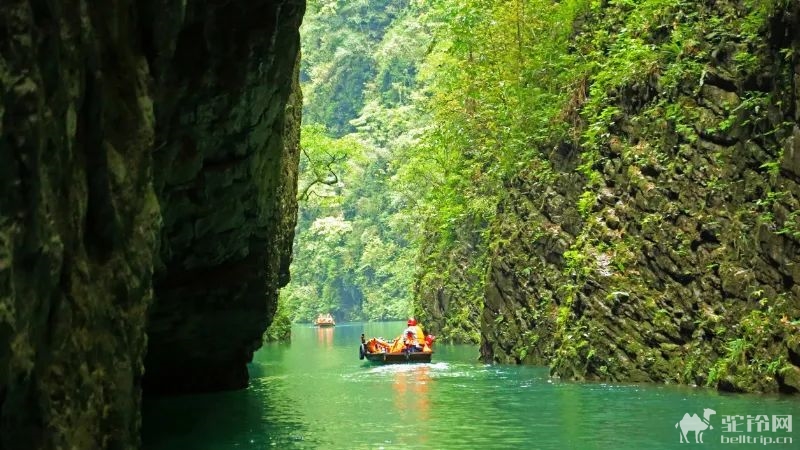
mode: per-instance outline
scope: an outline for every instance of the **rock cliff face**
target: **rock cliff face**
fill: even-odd
[[[0,448],[137,448],[141,375],[154,390],[203,389],[242,386],[245,364],[272,312],[277,288],[286,282],[295,212],[297,104],[286,114],[299,44],[298,33],[304,1],[109,0],[104,2],[9,0],[0,4],[0,307]],[[203,379],[177,380],[175,369],[204,371]],[[142,360],[149,345],[151,354],[145,371]]]
[[[163,102],[156,101],[156,188],[162,203],[163,217],[159,255],[154,282],[156,300],[149,315],[148,336],[151,342],[146,361],[145,390],[186,391],[243,387],[247,381],[246,363],[260,344],[266,321],[272,317],[277,300],[277,288],[287,282],[296,207],[296,177],[298,151],[284,152],[284,109],[289,97],[299,45],[297,38],[301,10],[299,2],[256,2],[208,3],[188,4],[182,15],[182,29],[168,42],[154,44],[154,72],[157,85],[163,87]],[[160,36],[175,25],[155,22],[153,36]]]
[[[656,13],[647,32],[637,37],[649,48],[659,48],[679,31],[673,19],[677,13],[698,30],[696,40],[687,34],[677,58],[657,60],[653,66],[610,90],[600,91],[598,79],[590,76],[575,97],[579,108],[578,128],[586,129],[593,96],[606,95],[598,110],[608,111],[595,153],[577,142],[558,142],[545,154],[554,174],[548,181],[526,172],[507,184],[511,196],[503,205],[493,232],[500,244],[491,256],[482,324],[482,354],[485,360],[550,365],[554,374],[565,378],[670,382],[709,385],[725,390],[798,392],[800,386],[800,155],[800,8],[796,2],[775,2],[775,10],[746,9],[741,2],[678,2],[663,24]],[[610,36],[624,36],[626,23],[636,8],[621,2],[602,7],[602,16],[588,17],[584,23],[606,28]],[[613,44],[599,50],[612,61],[621,49]],[[589,29],[580,29],[575,38],[579,41]]]
[[[415,306],[414,315],[424,327],[424,332],[439,336],[439,341],[478,344],[480,340],[481,311],[484,298],[484,280],[486,276],[487,259],[485,246],[476,230],[484,228],[486,224],[476,220],[466,220],[455,232],[457,244],[445,255],[436,248],[437,236],[435,231],[427,230],[425,234],[428,238],[420,251],[421,258],[426,260],[420,262],[426,269],[415,285],[414,298],[425,299]]]

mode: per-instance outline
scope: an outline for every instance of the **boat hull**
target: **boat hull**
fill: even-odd
[[[400,353],[365,353],[364,358],[371,362],[387,364],[404,363],[431,363],[432,352],[402,352]]]
[[[335,323],[326,323],[322,322],[324,323],[316,323],[315,325],[318,327],[322,328],[335,327]]]

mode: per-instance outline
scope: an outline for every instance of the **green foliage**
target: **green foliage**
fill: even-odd
[[[331,312],[341,320],[372,319],[398,319],[408,315],[412,282],[413,252],[398,229],[397,207],[385,193],[384,179],[391,170],[384,154],[352,136],[340,138],[330,137],[322,126],[312,124],[302,127],[301,142],[305,158],[301,166],[300,189],[309,193],[302,196],[294,252],[291,283],[282,291],[281,309],[295,321],[309,321],[321,313]]]
[[[763,293],[755,291],[750,294],[760,299],[758,308],[751,311],[746,315],[725,345],[725,354],[716,361],[710,369],[707,381],[707,386],[715,386],[722,380],[727,380],[739,388],[746,388],[750,390],[760,390],[761,386],[747,386],[755,380],[759,383],[767,383],[782,372],[790,367],[785,354],[780,350],[768,344],[783,335],[791,336],[790,341],[798,342],[796,326],[786,318],[795,312],[785,294],[769,299],[762,297]]]
[[[291,312],[286,305],[285,292],[280,293],[277,310],[269,327],[264,334],[263,338],[265,342],[280,341],[288,341],[291,337],[291,324],[292,326]]]
[[[577,207],[578,211],[585,217],[587,217],[597,202],[597,197],[595,193],[591,191],[584,191],[581,195],[578,202]]]
[[[423,305],[436,288],[451,298],[444,327],[453,334],[463,327],[477,340],[477,324],[485,290],[484,284],[488,270],[487,250],[498,245],[489,241],[489,225],[495,218],[509,179],[524,171],[531,171],[544,182],[553,175],[549,162],[540,149],[567,134],[571,100],[580,95],[581,83],[574,78],[574,68],[579,65],[574,54],[569,51],[569,38],[573,21],[586,2],[576,1],[486,1],[431,2],[425,18],[435,37],[418,71],[418,107],[429,119],[416,144],[404,148],[398,155],[402,160],[394,185],[415,199],[415,219],[424,223],[426,245],[421,247],[426,256],[418,260],[422,274],[416,302]],[[445,273],[445,282],[440,285],[430,285],[425,273]]]
[[[770,122],[787,108],[762,89],[758,72],[771,41],[764,38],[766,26],[789,0],[753,0],[720,4],[687,0],[490,0],[377,1],[311,0],[303,32],[305,109],[304,152],[301,192],[308,186],[297,231],[296,254],[284,302],[293,320],[306,320],[328,310],[348,319],[402,318],[411,311],[429,323],[435,321],[446,338],[477,341],[491,259],[560,234],[551,223],[522,223],[504,209],[520,206],[507,200],[527,190],[544,203],[526,209],[534,213],[544,208],[545,192],[568,171],[577,185],[561,209],[576,213],[579,233],[572,233],[559,270],[564,281],[535,315],[546,322],[552,337],[536,333],[514,343],[509,352],[521,361],[532,357],[535,345],[554,338],[558,364],[573,368],[580,361],[612,375],[622,363],[611,358],[602,363],[579,312],[579,295],[609,276],[619,295],[607,298],[608,303],[649,298],[646,314],[662,329],[676,328],[662,299],[652,299],[637,272],[645,239],[658,243],[677,216],[692,216],[696,212],[678,208],[681,199],[647,211],[638,229],[622,226],[611,231],[607,224],[634,217],[621,209],[636,206],[619,204],[618,215],[605,216],[608,190],[628,190],[638,203],[656,194],[653,172],[697,181],[697,189],[717,198],[736,191],[737,181],[724,169],[740,162],[725,143],[746,133],[765,154],[754,166],[767,182],[779,179],[782,156],[778,149],[795,124]],[[758,361],[759,373],[774,374],[781,362],[757,352],[760,333],[738,334],[732,325],[708,320],[716,339],[730,341],[708,378],[717,381],[744,362]],[[743,210],[750,220],[788,238],[800,239],[796,199],[775,186],[763,189]],[[677,378],[697,381],[708,356],[698,346]],[[530,329],[530,316],[500,313],[492,326],[504,330]],[[669,247],[670,258],[684,259],[692,256],[690,232],[678,232]],[[535,277],[538,266],[521,256],[519,261],[506,261],[522,285]],[[703,106],[697,102],[730,77],[743,85]],[[579,161],[565,170],[553,155],[566,147],[579,153]],[[621,161],[624,171],[612,188],[606,180]],[[753,302],[770,294],[757,287],[747,292]],[[710,271],[719,271],[724,262],[708,264]],[[795,53],[784,51],[782,57],[789,62]],[[711,142],[721,149],[701,148]]]
[[[294,321],[310,321],[319,313],[332,312],[339,320],[380,319],[399,319],[409,315],[411,291],[413,285],[416,231],[408,210],[415,199],[391,186],[399,165],[393,154],[400,147],[414,141],[415,121],[421,120],[410,103],[416,80],[415,62],[421,59],[429,35],[418,19],[417,11],[409,1],[354,2],[320,0],[310,2],[303,28],[304,57],[301,78],[306,101],[301,142],[303,152],[299,185],[300,208],[290,284],[282,291],[282,307]]]
[[[338,202],[342,193],[343,181],[339,179],[340,175],[348,173],[352,167],[364,161],[364,152],[359,142],[351,138],[344,138],[338,139],[330,137],[326,128],[318,124],[311,124],[302,126],[301,135],[301,145],[300,174],[298,182],[298,199],[304,207],[324,207]]]
[[[363,86],[373,81],[377,74],[389,84],[395,82],[393,75],[386,67],[386,58],[378,61],[377,44],[381,42],[388,28],[398,16],[406,12],[410,4],[410,0],[373,0],[369,1],[327,0],[310,0],[301,32],[303,53],[301,72],[305,100],[304,115],[306,121],[325,125],[333,136],[339,137],[356,130],[349,122],[358,117],[366,100]]]

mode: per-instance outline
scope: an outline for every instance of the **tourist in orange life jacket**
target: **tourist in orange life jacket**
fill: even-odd
[[[421,327],[413,317],[407,321],[408,328],[405,329],[403,333],[403,338],[407,351],[421,351],[423,348],[423,344],[425,341],[425,336]]]

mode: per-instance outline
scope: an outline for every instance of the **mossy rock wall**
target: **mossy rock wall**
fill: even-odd
[[[531,168],[508,182],[509,193],[492,228],[493,248],[482,319],[482,357],[488,361],[551,365],[552,374],[571,379],[672,382],[714,386],[724,390],[797,392],[800,388],[800,97],[800,9],[797,2],[766,2],[760,7],[747,7],[741,2],[675,2],[640,21],[640,6],[624,2],[601,2],[576,27],[575,50],[604,56],[587,75],[573,102],[577,140],[556,142],[542,153],[553,174],[544,178]],[[640,44],[646,57],[631,61],[631,73],[620,73],[618,83],[607,82],[605,70],[626,57],[622,42]],[[666,45],[680,41],[671,51]]]
[[[467,220],[450,238],[431,230],[426,231],[427,238],[419,254],[418,264],[422,268],[414,286],[414,314],[427,333],[436,335],[439,342],[478,343],[480,338],[480,315],[486,272],[486,258],[487,250],[479,231],[486,225],[476,220]]]

